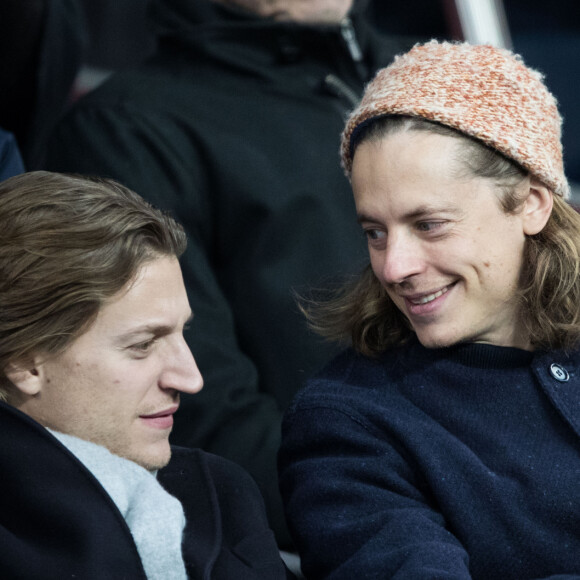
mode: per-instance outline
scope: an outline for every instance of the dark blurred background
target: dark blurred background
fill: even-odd
[[[146,21],[146,0],[0,0],[0,126],[15,133],[20,142],[26,143],[25,159],[33,169],[37,151],[29,145],[37,140],[39,149],[66,104],[65,92],[73,88],[69,101],[90,90],[114,71],[135,65],[153,52],[156,43]],[[572,182],[580,184],[580,116],[576,105],[580,84],[580,13],[577,0],[386,0],[354,0],[363,3],[376,26],[387,34],[407,34],[418,38],[461,39],[470,32],[458,16],[466,6],[479,15],[471,20],[480,25],[482,8],[491,6],[503,16],[502,38],[507,46],[523,56],[526,63],[544,73],[549,87],[558,99],[564,119],[563,141],[566,173]],[[579,187],[575,185],[575,200],[580,201]]]
[[[564,144],[566,172],[570,180],[580,183],[580,116],[576,100],[580,89],[580,12],[576,0],[502,0],[512,49],[522,55],[526,63],[544,73],[549,87],[558,99],[565,120],[563,140]],[[89,40],[85,60],[78,84],[79,90],[86,90],[103,78],[109,71],[133,65],[153,51],[154,41],[146,25],[146,0],[80,0],[84,7]],[[460,39],[461,33],[453,14],[452,2],[445,0],[370,0],[367,8],[377,27],[388,33],[452,39]]]

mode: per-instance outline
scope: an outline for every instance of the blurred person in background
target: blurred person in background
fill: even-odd
[[[71,102],[74,82],[81,65],[87,41],[82,7],[78,0],[3,0],[0,4],[0,126],[14,135],[27,170],[38,169],[43,163],[47,137],[63,112]]]

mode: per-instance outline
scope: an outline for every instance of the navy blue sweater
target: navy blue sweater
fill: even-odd
[[[346,350],[300,393],[285,416],[279,461],[280,482],[289,524],[302,557],[307,578],[350,579],[496,579],[580,578],[580,353],[533,353],[511,348],[472,344],[429,351],[416,342],[371,361]]]

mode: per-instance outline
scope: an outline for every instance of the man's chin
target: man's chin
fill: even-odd
[[[443,333],[438,333],[416,332],[416,335],[419,341],[425,348],[432,349],[445,348],[459,344],[463,342],[469,342],[469,341],[453,334]]]
[[[136,454],[130,457],[126,457],[149,471],[157,471],[163,468],[169,463],[171,456],[171,449],[168,443],[167,448],[162,450],[151,451],[150,453],[145,452],[141,454]]]

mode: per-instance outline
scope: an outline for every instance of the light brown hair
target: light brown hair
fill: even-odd
[[[560,197],[556,195],[551,216],[541,233],[526,238],[520,287],[520,312],[529,332],[533,347],[537,349],[572,349],[580,344],[580,215]],[[394,304],[374,274],[369,263],[358,277],[337,290],[329,300],[302,300],[301,307],[315,331],[331,340],[351,343],[355,350],[367,356],[373,356],[389,348],[403,344],[412,336],[413,332],[406,318]],[[516,213],[523,202],[516,196],[517,186],[527,175],[527,171],[510,159],[479,141],[449,127],[417,117],[397,116],[383,116],[373,120],[358,135],[353,150],[363,141],[377,141],[401,131],[428,131],[462,140],[462,147],[458,149],[458,165],[465,174],[494,180],[501,194],[500,203],[506,213]]]
[[[5,398],[8,381],[4,372],[9,364],[26,361],[35,354],[51,355],[60,353],[93,322],[103,304],[120,291],[134,278],[143,264],[159,256],[172,255],[179,257],[185,249],[186,239],[183,229],[170,217],[151,206],[135,193],[114,181],[38,171],[17,176],[0,183],[0,370],[0,399]]]

